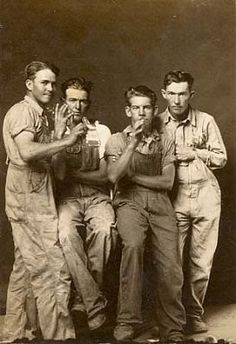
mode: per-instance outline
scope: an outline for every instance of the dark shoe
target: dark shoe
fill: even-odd
[[[208,330],[206,323],[201,319],[199,318],[189,318],[188,320],[187,318],[187,323],[185,329],[185,333],[188,334],[195,334],[207,332]]]
[[[120,323],[115,327],[113,335],[116,340],[120,342],[127,342],[132,341],[132,340],[134,337],[134,329],[132,325],[130,324],[124,323]]]

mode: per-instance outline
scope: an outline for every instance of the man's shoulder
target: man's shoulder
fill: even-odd
[[[107,142],[107,146],[117,146],[121,144],[124,144],[124,133],[122,132],[115,132],[117,133],[113,133],[110,137]]]
[[[19,120],[21,116],[20,117],[20,113],[26,112],[26,111],[30,112],[28,108],[29,107],[28,103],[23,100],[21,100],[10,107],[6,114],[4,118],[4,123],[8,123],[13,121],[13,123],[15,119]]]
[[[192,108],[192,112],[196,119],[196,122],[199,123],[208,123],[214,121],[214,116],[206,112],[202,111],[198,109]]]

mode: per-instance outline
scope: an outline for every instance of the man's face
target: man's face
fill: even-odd
[[[134,96],[129,99],[130,103],[130,105],[126,107],[126,115],[131,118],[131,122],[132,126],[139,120],[143,119],[144,121],[144,128],[150,128],[151,124],[152,124],[152,120],[154,116],[157,113],[158,109],[151,104],[151,100],[149,97],[143,96]]]
[[[190,91],[189,86],[187,82],[183,82],[175,83],[177,82],[172,82],[171,84],[166,87],[166,89],[162,89],[162,94],[163,98],[167,101],[167,103],[170,113],[176,118],[182,119],[182,118],[187,112],[189,105],[190,100],[192,97],[194,93],[194,91]]]
[[[35,74],[35,78],[31,81],[30,79],[26,80],[26,86],[29,93],[29,96],[33,99],[38,103],[42,105],[49,103],[53,96],[55,92],[56,88],[56,75],[49,69],[44,69],[39,71]]]
[[[66,96],[65,101],[69,108],[69,110],[73,112],[73,120],[75,123],[79,123],[81,121],[82,117],[86,115],[89,105],[89,97],[87,91],[72,88],[68,88],[66,91]]]

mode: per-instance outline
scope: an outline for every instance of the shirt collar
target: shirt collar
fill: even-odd
[[[43,109],[37,102],[27,95],[26,94],[24,98],[25,100],[25,101],[29,103],[39,114],[41,117],[43,113]]]
[[[189,110],[187,118],[180,122],[181,123],[185,123],[189,122],[194,126],[196,126],[196,115],[194,110],[190,107],[189,106]],[[169,110],[167,107],[165,114],[164,123],[166,124],[171,121],[173,121],[177,122],[177,120],[173,117],[169,111]]]

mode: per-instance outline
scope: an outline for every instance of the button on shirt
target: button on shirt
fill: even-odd
[[[206,181],[206,180],[215,178],[211,170],[224,167],[227,160],[226,150],[218,127],[213,117],[206,113],[190,108],[187,118],[182,121],[177,121],[170,113],[168,109],[166,111],[159,115],[163,124],[169,135],[171,135],[175,143],[176,147],[181,146],[188,146],[196,150],[196,158],[189,162],[179,162],[177,165],[177,175],[179,183],[188,184],[193,184]],[[197,149],[202,150],[206,156],[206,161],[203,161],[197,154]]]

